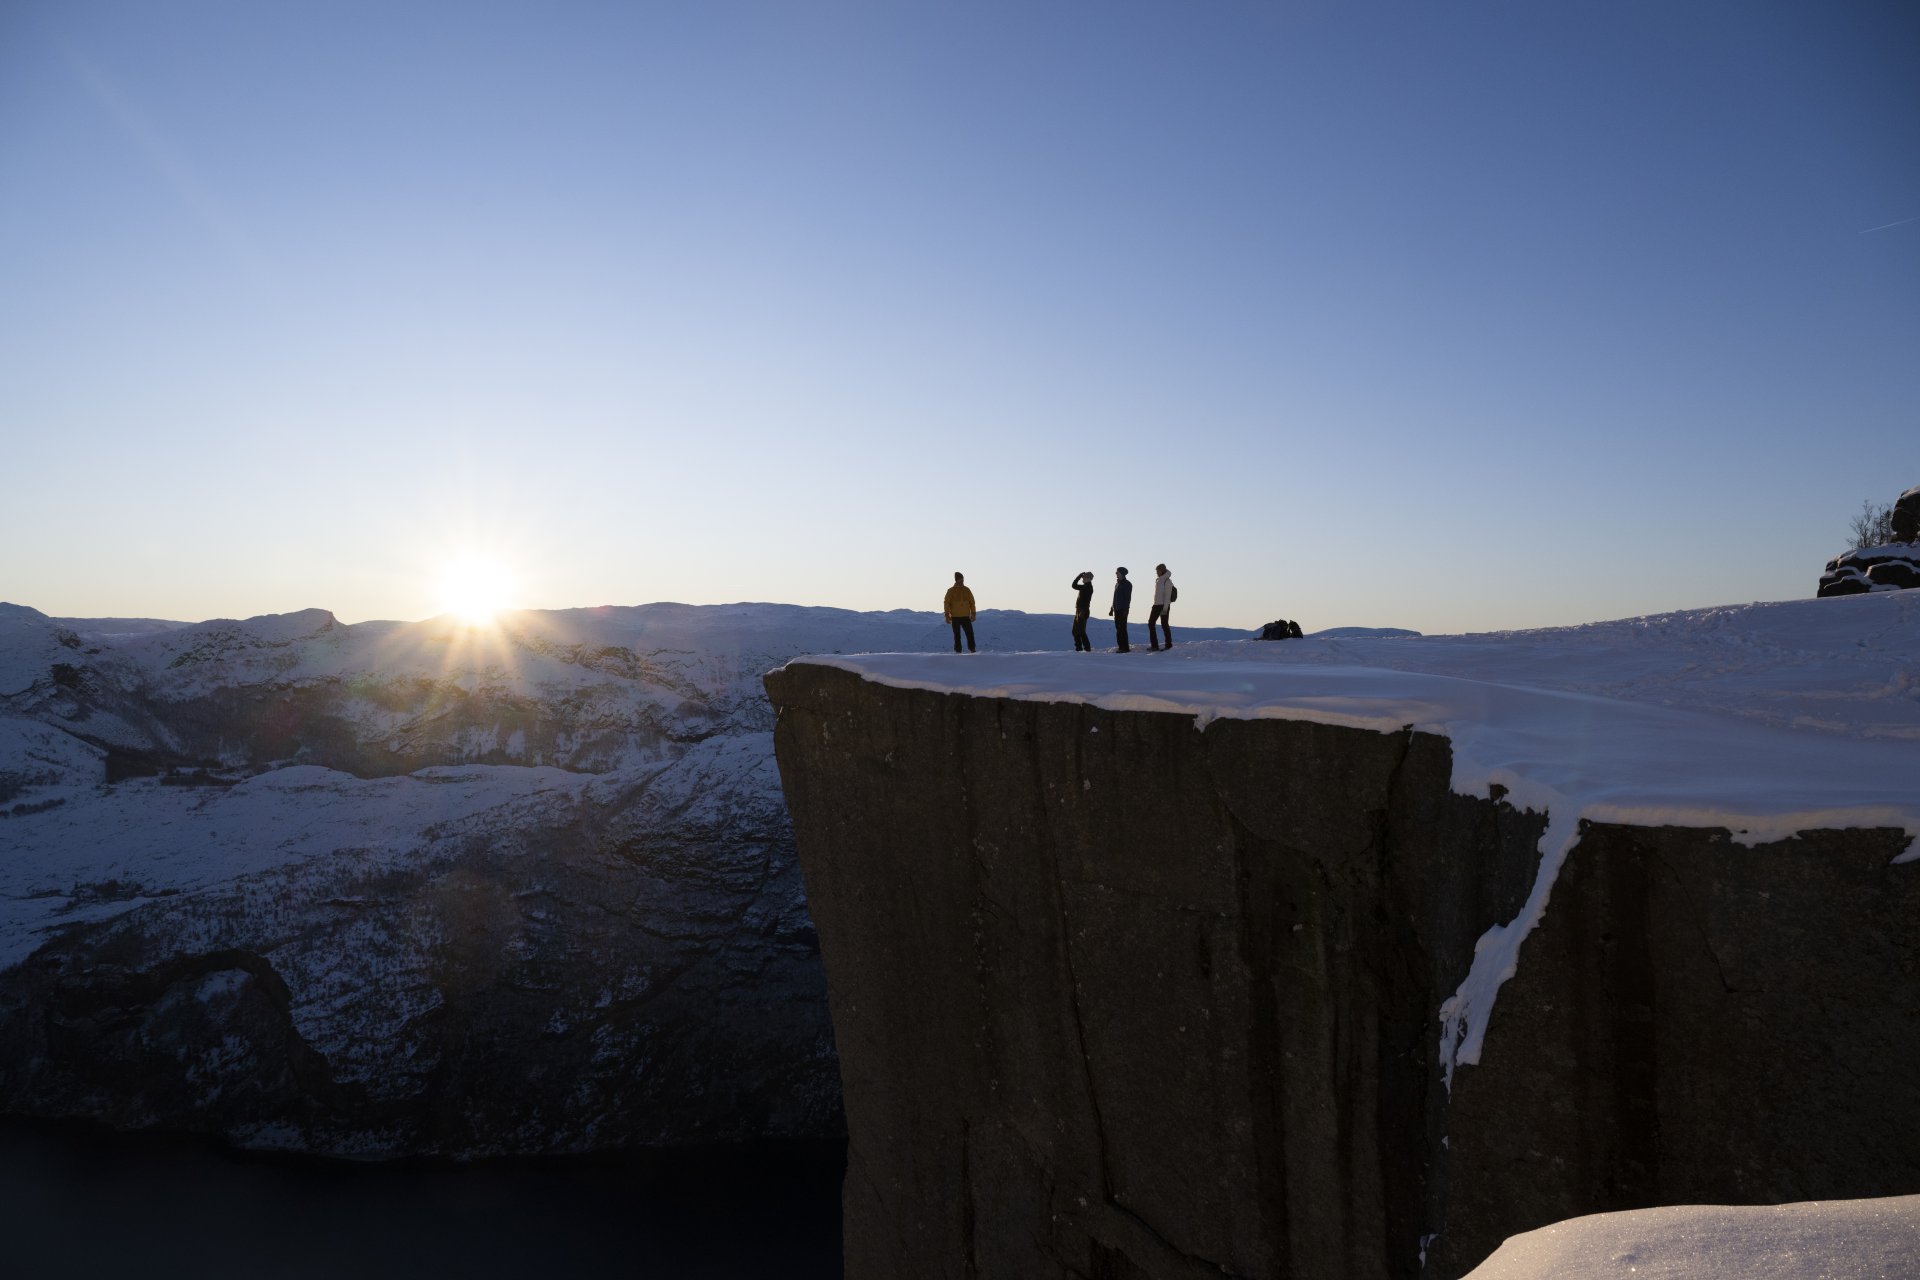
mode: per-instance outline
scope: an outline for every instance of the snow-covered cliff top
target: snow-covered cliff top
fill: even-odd
[[[880,685],[1193,716],[1200,725],[1219,717],[1299,719],[1392,733],[1417,728],[1451,740],[1455,792],[1481,796],[1498,783],[1514,805],[1548,814],[1537,879],[1520,914],[1481,937],[1468,978],[1440,1010],[1440,1059],[1449,1084],[1456,1064],[1475,1063],[1499,988],[1516,970],[1520,944],[1540,920],[1582,820],[1727,829],[1746,844],[1779,839],[1810,828],[1894,827],[1920,838],[1920,590],[1699,610],[1550,630],[1436,637],[1366,636],[1180,644],[1168,652],[833,656],[795,659],[853,672]],[[1911,841],[1895,863],[1920,862],[1920,843]]]
[[[1408,726],[1449,736],[1455,753],[1454,789],[1469,795],[1503,784],[1519,805],[1548,810],[1562,832],[1577,818],[1729,828],[1750,842],[1813,827],[1890,825],[1920,836],[1920,592],[1704,609],[1567,628],[1457,636],[1368,636],[1182,644],[1164,653],[881,654],[800,659],[849,670],[877,683],[971,694],[1218,717],[1303,719],[1394,733]]]

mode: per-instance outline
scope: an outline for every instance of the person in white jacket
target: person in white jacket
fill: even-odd
[[[1158,651],[1162,648],[1170,649],[1172,645],[1170,626],[1170,606],[1178,594],[1165,563],[1156,566],[1156,577],[1153,602],[1147,625],[1151,651]],[[1156,622],[1159,624],[1164,643],[1157,637],[1154,629]]]

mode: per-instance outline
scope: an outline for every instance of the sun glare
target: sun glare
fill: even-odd
[[[458,615],[470,624],[484,624],[492,622],[496,614],[511,606],[512,583],[508,574],[498,563],[476,558],[467,558],[450,565],[441,577],[439,591],[442,610]]]

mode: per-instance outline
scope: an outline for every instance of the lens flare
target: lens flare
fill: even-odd
[[[512,606],[513,584],[507,571],[497,562],[476,557],[468,557],[449,565],[440,577],[439,594],[442,610],[455,614],[470,624],[483,625],[491,623],[499,612]]]

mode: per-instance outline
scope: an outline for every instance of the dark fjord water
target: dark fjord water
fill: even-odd
[[[0,1271],[10,1277],[269,1277],[380,1280],[387,1277],[632,1277],[636,1280],[826,1280],[840,1275],[840,1185],[846,1155],[841,1144],[789,1143],[469,1165],[369,1165],[243,1156],[188,1140],[106,1135],[8,1123],[0,1126]]]

